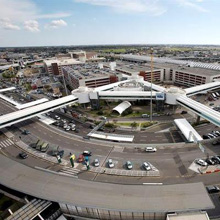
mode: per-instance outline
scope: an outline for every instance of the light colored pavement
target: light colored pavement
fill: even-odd
[[[126,185],[122,185],[106,183],[105,184],[101,183],[88,181],[57,175],[43,171],[33,169],[11,160],[1,155],[0,156],[0,166],[1,178],[0,183],[13,189],[39,198],[57,202],[72,204],[83,207],[96,207],[114,210],[131,210],[146,212],[167,212],[167,210],[177,211],[178,210],[201,210],[212,208],[214,207],[202,183],[168,185],[164,186]]]

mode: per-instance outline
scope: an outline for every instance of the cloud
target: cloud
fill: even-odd
[[[203,0],[176,0],[179,5],[183,7],[188,7],[196,10],[200,12],[207,12],[209,11],[200,5],[198,4],[203,2]]]
[[[51,19],[67,17],[71,16],[71,14],[66,12],[59,12],[46,14],[42,14],[40,10],[35,3],[31,0],[0,0],[0,19],[8,18],[9,19],[13,22],[19,23],[23,23],[24,21],[40,19],[46,19],[51,18]]]
[[[20,30],[20,27],[16,25],[13,24],[10,20],[11,19],[0,19],[0,25],[3,29],[10,30]]]
[[[160,15],[166,12],[166,8],[165,8],[161,5],[160,5],[158,0],[74,0],[75,2],[84,3],[100,6],[104,6],[109,7],[119,12],[131,12],[144,13],[148,13],[149,15],[153,15],[155,16]]]
[[[25,21],[24,24],[24,29],[25,29],[31,32],[39,32],[40,31],[39,27],[39,23],[35,20],[27,20],[29,21]]]
[[[65,26],[67,26],[67,24],[64,20],[60,19],[61,20],[54,20],[49,23],[45,25],[45,28],[54,29]]]
[[[59,13],[45,14],[41,14],[36,16],[36,18],[40,19],[55,18],[60,18],[69,17],[72,15],[69,13],[65,12],[61,12]]]

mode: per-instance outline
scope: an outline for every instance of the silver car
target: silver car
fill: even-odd
[[[148,171],[151,170],[151,167],[149,163],[148,162],[144,162],[143,165],[144,169]]]

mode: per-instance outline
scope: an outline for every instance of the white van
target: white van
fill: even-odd
[[[147,114],[142,114],[142,118],[148,118],[151,117]]]

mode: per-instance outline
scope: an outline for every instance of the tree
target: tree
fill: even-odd
[[[135,122],[131,123],[131,127],[134,128],[136,128],[138,124],[134,121]]]

